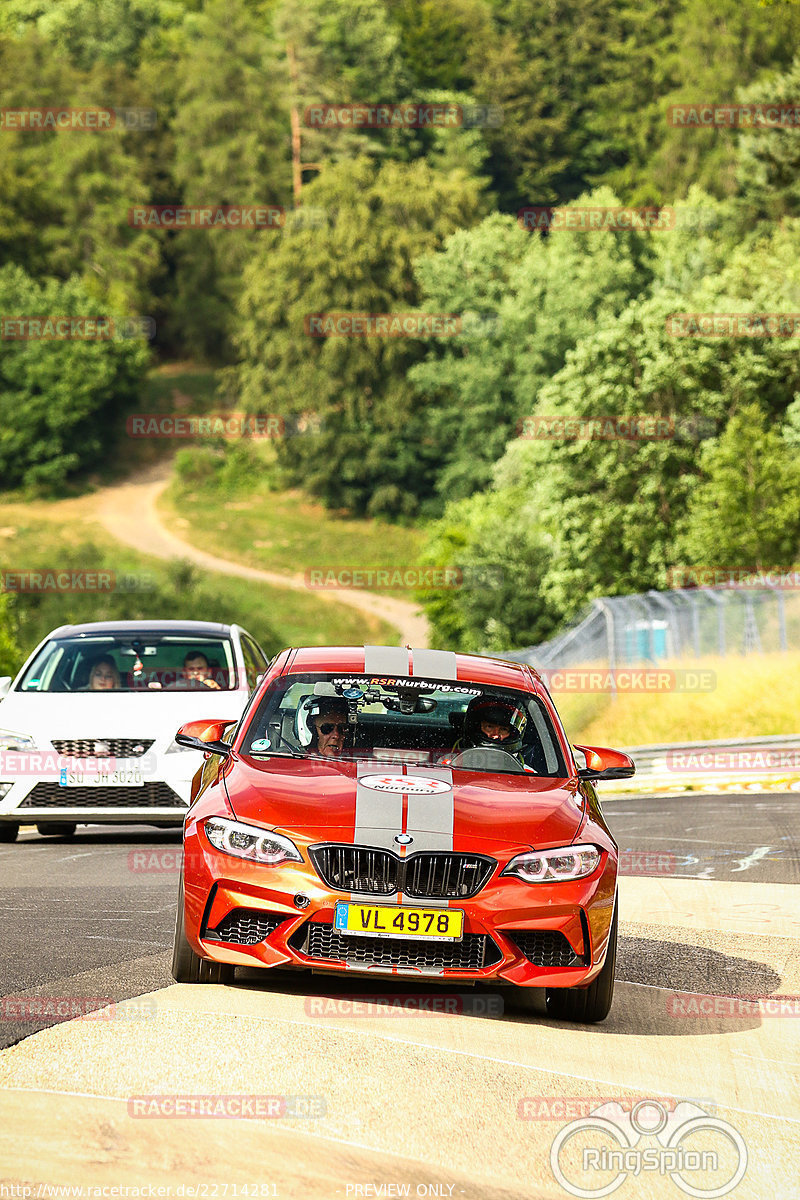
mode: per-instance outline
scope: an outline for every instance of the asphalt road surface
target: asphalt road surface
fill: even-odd
[[[33,829],[22,831],[16,844],[0,847],[0,909],[4,934],[0,942],[0,996],[84,997],[108,1004],[170,985],[169,962],[173,933],[180,849],[180,832],[120,827],[82,826],[72,838],[42,837]],[[798,796],[778,795],[680,797],[609,801],[604,812],[620,847],[622,875],[669,879],[677,877],[787,884],[800,882]],[[651,978],[678,988],[722,991],[735,985],[737,993],[770,991],[771,973],[743,964],[732,970],[713,950],[621,937],[617,977],[644,984]],[[30,1005],[23,1020],[15,1020],[13,1005],[0,1019],[0,1046],[7,1046],[63,1018],[51,1011],[38,1018]],[[627,921],[635,921],[636,913],[628,911]]]
[[[229,987],[173,985],[168,970],[177,882],[178,836],[172,831],[84,828],[72,839],[50,839],[25,831],[16,845],[0,847],[4,936],[0,941],[0,1014],[0,1182],[25,1183],[30,1197],[63,1195],[44,1186],[162,1186],[161,1196],[219,1200],[258,1195],[323,1200],[402,1195],[512,1200],[591,1195],[618,1175],[618,1165],[579,1158],[577,1141],[552,1158],[561,1129],[609,1100],[624,1106],[629,1116],[656,1102],[675,1117],[682,1103],[700,1105],[715,1173],[678,1162],[680,1179],[701,1191],[747,1200],[795,1194],[798,1176],[800,1021],[800,985],[796,794],[611,800],[604,810],[622,851],[620,951],[614,1007],[601,1026],[570,1025],[503,1006],[438,1014],[387,1007],[384,997],[421,995],[412,982],[253,972]],[[298,1096],[316,1110],[282,1112],[282,1120],[136,1120],[138,1096]],[[626,1158],[616,1200],[687,1195],[651,1129],[632,1136],[657,1149],[658,1170]],[[58,1014],[13,1016],[19,1000],[83,997],[89,1007],[121,1000],[112,1019],[63,1020]],[[768,1007],[752,997],[785,997],[786,1007]],[[557,1167],[571,1180],[572,1192],[558,1180]],[[353,1007],[354,992],[372,1002]]]

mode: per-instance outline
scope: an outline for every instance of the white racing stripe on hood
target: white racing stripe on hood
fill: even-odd
[[[402,831],[403,797],[401,793],[374,790],[361,785],[361,777],[376,774],[374,762],[358,763],[357,776],[354,838],[355,845],[383,848],[397,854],[398,847],[393,838]],[[397,893],[387,896],[378,896],[353,892],[350,898],[375,903],[397,903]]]
[[[454,799],[452,770],[448,768],[414,768],[408,772],[422,777],[438,779],[449,784],[449,790],[428,795],[408,794],[407,823],[406,832],[415,839],[408,849],[408,854],[424,851],[435,851],[452,852],[454,835]],[[448,907],[448,899],[420,899],[408,897],[403,903],[428,907]]]

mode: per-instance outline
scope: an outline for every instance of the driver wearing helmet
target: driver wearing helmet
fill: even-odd
[[[308,724],[311,734],[311,741],[308,747],[309,752],[325,756],[337,756],[341,754],[349,740],[351,730],[347,703],[343,700],[333,697],[314,697],[308,708]]]
[[[523,764],[522,747],[527,718],[523,710],[510,701],[485,695],[474,698],[468,706],[465,715],[462,734],[454,746],[456,752],[474,747],[487,748],[496,747],[508,751]]]

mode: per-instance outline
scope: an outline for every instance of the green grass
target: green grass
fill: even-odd
[[[298,491],[274,491],[274,454],[268,445],[257,449],[249,469],[244,467],[238,480],[228,472],[223,486],[210,469],[204,478],[199,470],[190,478],[175,477],[158,505],[167,524],[178,529],[188,541],[211,552],[250,566],[285,573],[302,573],[310,569],[359,569],[381,567],[418,567],[424,536],[420,530],[372,520],[351,518],[330,512]],[[366,589],[414,601],[413,593],[374,587]]]
[[[189,362],[177,362],[156,367],[149,373],[141,396],[134,411],[138,415],[170,416],[175,415],[188,416],[216,411],[222,407],[217,397],[219,371]],[[104,484],[113,482],[174,455],[176,448],[188,443],[168,438],[140,438],[129,436],[126,423],[129,413],[120,413],[117,427],[109,447],[106,463],[92,478],[92,482]]]
[[[63,623],[112,619],[175,618],[235,621],[247,628],[269,654],[287,645],[358,644],[368,641],[395,643],[399,634],[392,626],[316,595],[229,578],[221,574],[202,572],[185,564],[164,562],[120,545],[91,518],[90,496],[55,504],[0,502],[0,565],[5,571],[47,567],[87,571],[103,568],[121,576],[132,575],[147,586],[141,591],[102,593],[19,594],[13,597],[13,619],[18,628],[17,640],[23,659],[49,630]]]
[[[714,673],[715,685],[710,692],[644,692],[621,694],[613,701],[607,694],[576,694],[554,691],[553,696],[571,741],[614,747],[800,733],[800,650],[726,658],[712,657],[658,665],[665,668],[704,669]]]

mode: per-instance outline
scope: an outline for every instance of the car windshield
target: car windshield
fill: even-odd
[[[532,694],[462,681],[447,682],[415,677],[390,678],[365,674],[315,674],[281,676],[266,693],[247,726],[242,753],[256,756],[285,755],[296,757],[369,760],[373,765],[387,767],[391,764],[434,765],[480,771],[562,777],[567,774],[555,730],[545,706]]]
[[[131,692],[199,689],[228,690],[236,687],[235,664],[230,640],[178,634],[116,634],[110,633],[58,638],[48,641],[27,669],[18,686],[21,692],[55,693],[115,691]]]

